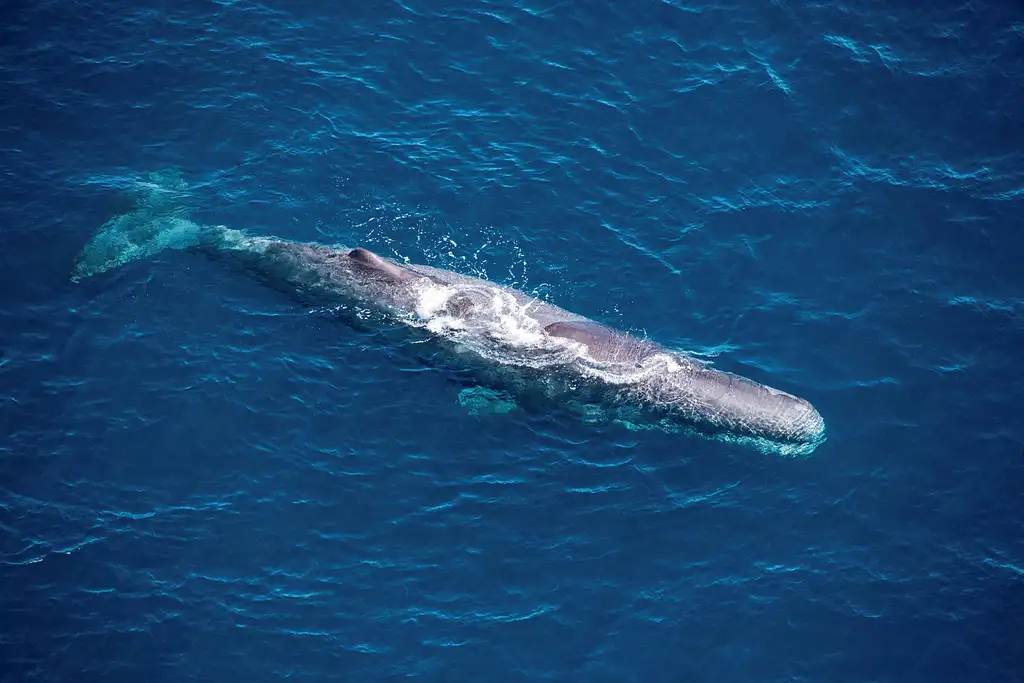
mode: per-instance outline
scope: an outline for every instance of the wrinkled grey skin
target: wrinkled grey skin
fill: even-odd
[[[364,249],[347,249],[261,238],[239,243],[210,230],[198,248],[218,258],[234,260],[272,284],[299,296],[302,300],[319,305],[361,305],[396,319],[414,314],[419,289],[425,281],[457,287],[458,293],[446,303],[446,312],[460,319],[472,319],[488,292],[501,289],[529,308],[529,313],[550,336],[577,342],[587,347],[587,357],[540,371],[512,364],[501,367],[468,359],[484,382],[498,385],[523,401],[540,398],[598,405],[615,415],[651,421],[667,419],[704,432],[795,445],[794,453],[809,452],[824,439],[824,422],[811,403],[730,373],[718,371],[681,353],[610,328],[510,288],[449,271],[423,265],[399,264]],[[678,370],[649,373],[627,383],[605,383],[582,371],[586,363],[598,363],[606,370],[635,373],[645,362],[658,355],[671,357]]]

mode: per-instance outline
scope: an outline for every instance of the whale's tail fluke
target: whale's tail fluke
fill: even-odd
[[[108,220],[83,248],[76,260],[70,280],[76,282],[123,265],[131,261],[148,257],[164,249],[182,249],[198,244],[202,231],[202,227],[189,219],[188,208],[189,189],[181,175],[174,171],[154,172],[136,182],[131,189],[136,196],[134,209]]]

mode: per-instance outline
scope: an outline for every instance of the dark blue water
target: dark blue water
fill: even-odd
[[[1015,3],[818,2],[367,2],[59,2],[7,3],[0,32],[0,343],[0,680],[7,681],[644,681],[1024,681],[1024,375],[1024,10]],[[734,444],[514,413],[477,415],[458,403],[459,385],[375,340],[215,262],[173,250],[73,286],[67,281],[75,254],[102,223],[132,207],[123,189],[142,174],[176,167],[194,188],[194,219],[291,239],[357,245],[521,287],[582,314],[714,357],[715,364],[810,399],[827,419],[829,438],[809,459],[774,458]]]

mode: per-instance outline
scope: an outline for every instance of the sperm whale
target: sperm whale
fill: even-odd
[[[566,406],[631,426],[658,426],[751,445],[760,450],[789,455],[809,455],[825,440],[825,420],[808,400],[719,369],[689,354],[603,324],[507,286],[457,272],[421,264],[399,263],[366,249],[287,240],[192,222],[178,197],[188,195],[179,178],[155,175],[142,187],[136,209],[111,219],[86,243],[75,261],[71,279],[77,282],[168,249],[186,249],[244,266],[246,271],[306,302],[350,312],[358,310],[363,323],[369,310],[377,322],[404,327],[431,340],[455,361],[472,368],[482,383],[525,403]]]

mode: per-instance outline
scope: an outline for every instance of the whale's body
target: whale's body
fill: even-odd
[[[717,369],[687,354],[609,327],[514,289],[475,277],[425,265],[398,263],[361,248],[356,249],[249,235],[223,226],[198,226],[178,209],[152,210],[152,206],[172,206],[159,194],[160,202],[144,201],[136,212],[113,219],[83,248],[71,279],[79,280],[167,248],[187,248],[236,265],[307,303],[330,307],[353,323],[396,326],[422,336],[454,362],[470,370],[480,382],[507,393],[521,403],[568,407],[596,419],[620,421],[630,426],[656,426],[694,431],[784,454],[808,454],[825,439],[824,420],[810,403],[793,395]]]

